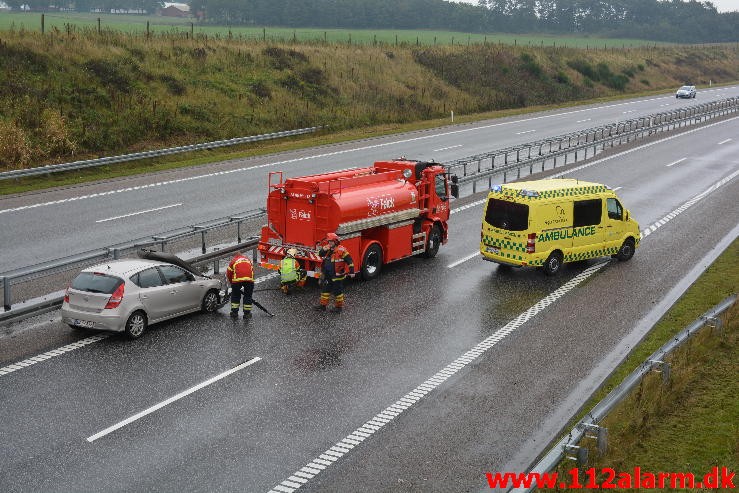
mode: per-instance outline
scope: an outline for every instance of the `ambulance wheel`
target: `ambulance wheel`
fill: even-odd
[[[627,238],[622,245],[617,253],[616,258],[620,261],[626,261],[632,258],[635,252],[635,243],[633,238]]]
[[[561,268],[563,261],[563,256],[561,252],[557,251],[552,252],[545,262],[543,268],[545,274],[551,276],[555,275]]]
[[[441,231],[438,225],[435,224],[431,229],[428,238],[427,247],[423,257],[427,258],[431,258],[435,257],[438,252],[442,239]]]
[[[361,275],[363,280],[368,281],[378,276],[381,270],[382,264],[382,249],[378,244],[374,243],[368,247],[362,260]]]

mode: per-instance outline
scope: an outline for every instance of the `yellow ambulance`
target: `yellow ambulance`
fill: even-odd
[[[613,190],[605,185],[573,179],[546,179],[493,186],[489,194],[482,221],[480,251],[484,259],[504,265],[541,267],[547,275],[553,275],[559,271],[563,263],[577,261],[609,255],[623,261],[630,260],[640,242],[640,227],[623,206]]]

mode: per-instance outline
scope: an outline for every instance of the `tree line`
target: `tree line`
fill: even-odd
[[[681,0],[479,0],[477,5],[436,0],[189,0],[190,11],[202,23],[221,25],[244,25],[298,28],[355,29],[424,29],[482,33],[504,32],[509,33],[578,34],[600,37],[649,39],[659,41],[694,43],[739,41],[739,12],[719,13],[711,1]],[[152,14],[161,3],[151,0],[69,0],[69,7],[82,11],[97,9],[143,9]],[[11,7],[48,5],[49,0],[5,0]]]

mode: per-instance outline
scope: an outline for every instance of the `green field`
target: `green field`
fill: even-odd
[[[190,20],[170,17],[102,14],[64,13],[55,12],[44,14],[44,31],[56,29],[63,32],[98,28],[98,18],[102,30],[111,29],[141,35],[145,34],[149,22],[149,33],[156,35],[188,35],[226,38],[230,37],[240,40],[247,40],[279,42],[318,42],[372,45],[372,44],[435,45],[507,44],[525,46],[582,48],[586,49],[627,48],[661,45],[668,43],[631,39],[615,39],[584,37],[566,37],[502,33],[472,34],[459,32],[415,30],[410,31],[394,30],[295,29],[270,27],[214,26],[198,25]],[[0,12],[0,31],[9,30],[41,31],[41,13]]]

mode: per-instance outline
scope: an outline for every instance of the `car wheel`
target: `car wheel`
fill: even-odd
[[[561,268],[563,261],[563,256],[561,252],[557,251],[551,253],[543,265],[543,269],[546,275],[552,276],[556,274]]]
[[[430,258],[435,257],[438,252],[442,239],[441,231],[438,225],[436,223],[431,229],[428,238],[427,247],[423,257]]]
[[[217,311],[219,301],[219,297],[217,291],[213,290],[209,290],[205,295],[202,302],[201,308],[202,312],[207,313],[211,313]]]
[[[362,260],[361,275],[363,280],[368,281],[378,276],[381,270],[383,258],[382,250],[380,246],[376,243],[369,246],[366,251]]]
[[[633,238],[627,238],[621,246],[616,256],[619,261],[626,261],[632,258],[635,252],[635,243]]]
[[[130,315],[126,323],[125,328],[125,332],[127,336],[131,339],[135,339],[141,336],[146,329],[147,325],[147,319],[146,314],[142,311],[136,311]]]

